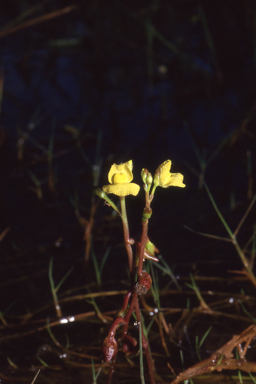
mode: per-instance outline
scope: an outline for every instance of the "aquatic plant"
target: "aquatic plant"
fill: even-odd
[[[142,215],[142,233],[139,242],[130,237],[130,234],[125,201],[125,197],[129,195],[138,195],[140,188],[139,184],[131,183],[133,179],[132,169],[133,165],[131,160],[123,164],[118,165],[114,164],[112,165],[108,175],[109,185],[103,186],[104,194],[99,188],[94,192],[109,203],[109,200],[104,193],[111,193],[120,197],[121,211],[120,215],[122,220],[124,235],[124,240],[127,252],[130,275],[130,287],[123,301],[123,305],[117,314],[104,341],[102,349],[105,362],[110,364],[110,368],[107,383],[111,383],[119,347],[122,343],[122,349],[126,356],[135,355],[140,352],[141,356],[140,363],[142,381],[143,375],[142,347],[146,356],[147,363],[151,384],[155,384],[155,371],[153,362],[146,333],[142,325],[142,319],[139,302],[139,296],[146,294],[151,287],[152,281],[150,274],[143,270],[143,263],[146,259],[158,261],[155,253],[159,252],[153,243],[148,239],[148,222],[152,215],[152,211],[151,204],[155,195],[155,191],[158,186],[165,188],[172,186],[185,187],[183,180],[183,174],[170,172],[171,165],[171,161],[167,160],[158,167],[153,177],[147,169],[142,169],[141,175],[143,182],[143,186],[145,193],[145,205]],[[128,334],[128,328],[133,313],[136,318],[136,325],[139,326],[140,343],[138,344],[137,340]],[[122,335],[117,338],[116,333],[120,326],[122,327]],[[136,243],[136,253],[135,256],[131,247]],[[118,210],[112,201],[111,205],[117,212]]]

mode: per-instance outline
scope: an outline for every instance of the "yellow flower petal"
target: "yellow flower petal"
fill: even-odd
[[[102,188],[105,193],[112,193],[118,196],[123,196],[132,195],[136,196],[138,193],[140,189],[140,186],[134,183],[119,183],[121,184],[107,185],[102,187],[104,188]]]
[[[120,165],[114,164],[112,165],[110,170],[108,174],[108,179],[110,183],[110,184],[125,183],[129,183],[131,182],[133,178],[132,169],[133,167],[132,160]],[[122,174],[122,176],[117,176],[119,175],[117,174]],[[122,178],[120,179],[118,179],[118,177]],[[118,181],[118,180],[122,180],[123,181]]]
[[[172,173],[170,172],[171,164],[171,160],[167,160],[159,166],[156,172],[157,173],[159,174],[159,186],[166,188],[170,186],[186,187],[183,183],[184,176],[182,174],[178,173]]]
[[[166,179],[165,184],[163,187],[166,188],[170,186],[185,187],[185,184],[183,182],[184,176],[182,174],[178,173],[170,173],[169,177]]]
[[[132,170],[133,166],[132,160],[120,165],[114,164],[112,165],[108,175],[108,179],[110,184],[103,187],[103,191],[106,193],[112,193],[118,196],[123,196],[132,195],[136,196],[139,192],[140,186],[134,183],[130,183],[133,178]]]

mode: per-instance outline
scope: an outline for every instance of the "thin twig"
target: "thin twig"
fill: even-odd
[[[254,197],[251,202],[243,217],[242,218],[233,234],[235,236],[237,235],[241,227],[249,213],[252,208],[252,207],[256,200],[256,195],[255,193]]]
[[[191,228],[185,225],[184,224],[184,228],[192,232],[193,233],[206,237],[222,241],[231,242],[232,244],[232,240],[228,238],[217,236],[201,232],[194,230]]]
[[[56,11],[47,14],[33,19],[16,26],[7,30],[0,31],[0,38],[14,33],[22,29],[30,27],[39,23],[44,22],[70,12],[78,8],[77,7],[76,5],[72,5]]]

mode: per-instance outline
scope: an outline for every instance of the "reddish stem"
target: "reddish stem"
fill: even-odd
[[[109,331],[108,337],[114,337],[117,329],[120,324],[125,324],[125,319],[121,318],[123,317],[119,317],[115,319],[112,324]]]
[[[135,303],[137,300],[137,293],[135,292],[132,293],[132,298],[129,309],[124,319],[125,325],[123,327],[122,338],[125,338],[126,334],[127,336],[128,327],[130,319],[131,316],[134,310],[135,304]]]
[[[125,312],[127,309],[129,301],[130,298],[132,293],[130,289],[125,296],[123,302],[121,309],[118,311],[118,315],[116,316],[121,317],[125,317],[123,316]]]
[[[144,254],[146,241],[147,240],[148,226],[148,218],[146,221],[142,223],[142,228],[143,226],[142,233],[141,242],[139,258],[138,269],[138,276],[142,273],[143,265]]]
[[[143,261],[144,257],[145,247],[147,239],[148,229],[148,218],[144,218],[143,216],[142,223],[142,229],[141,244],[139,257],[138,270],[138,276],[142,273],[143,265]],[[149,195],[149,191],[145,191],[145,206],[143,214],[144,213],[149,213],[151,210],[150,205],[153,199],[153,195]]]

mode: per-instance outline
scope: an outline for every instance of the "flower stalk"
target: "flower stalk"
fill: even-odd
[[[133,253],[131,245],[132,242],[133,244],[133,240],[130,240],[129,229],[128,221],[127,216],[126,208],[125,197],[121,196],[120,195],[121,213],[121,217],[123,225],[124,239],[126,249],[128,257],[129,273],[130,271],[131,280],[134,274],[133,265]]]

